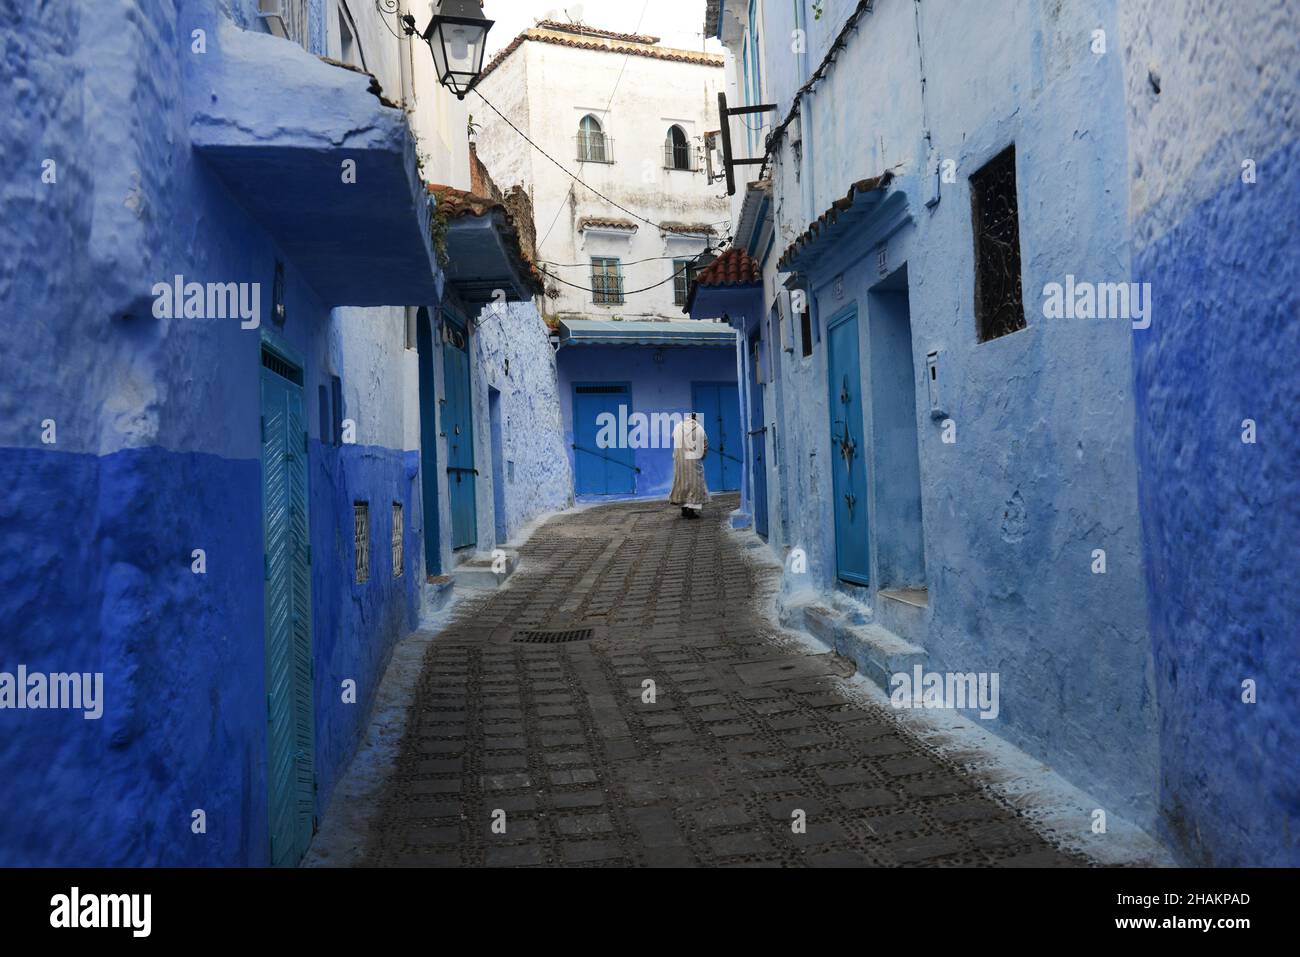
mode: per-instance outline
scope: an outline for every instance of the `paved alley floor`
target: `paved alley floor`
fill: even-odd
[[[542,526],[521,551],[521,566],[505,588],[461,601],[450,625],[429,647],[394,771],[372,825],[364,863],[378,865],[487,866],[538,865],[861,865],[1080,865],[1087,860],[1055,849],[959,770],[947,766],[907,735],[885,709],[853,702],[839,680],[853,668],[832,654],[818,655],[762,618],[780,576],[724,526],[736,496],[716,497],[700,521],[686,521],[666,503],[618,503],[561,515]],[[553,644],[521,641],[527,632],[584,631],[591,637]]]

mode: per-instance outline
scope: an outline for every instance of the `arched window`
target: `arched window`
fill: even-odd
[[[577,139],[578,143],[578,160],[586,162],[611,162],[607,139],[604,133],[600,122],[592,115],[588,114],[580,121],[580,128]]]
[[[689,143],[686,133],[680,126],[674,125],[669,129],[665,145],[665,164],[666,168],[677,170],[691,170],[691,155]]]

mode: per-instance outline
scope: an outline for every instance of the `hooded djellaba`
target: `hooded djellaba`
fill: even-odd
[[[670,503],[681,506],[683,518],[698,519],[705,503],[709,500],[704,471],[704,457],[708,449],[708,441],[705,430],[696,413],[690,413],[689,417],[676,425],[673,430],[673,482],[670,495]]]

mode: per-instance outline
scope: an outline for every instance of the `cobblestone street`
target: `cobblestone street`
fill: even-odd
[[[429,646],[395,769],[372,827],[366,863],[380,865],[487,866],[540,865],[1067,865],[1087,862],[1051,847],[1011,811],[909,737],[885,710],[855,702],[841,679],[853,669],[833,654],[818,655],[763,620],[758,610],[776,587],[777,569],[752,562],[743,543],[724,527],[735,496],[717,498],[698,522],[687,522],[662,502],[605,505],[551,519],[521,550],[521,568],[504,589],[461,601],[450,626]],[[522,633],[591,629],[589,639],[550,643],[521,642]],[[643,702],[645,680],[655,682],[655,702]],[[806,814],[806,832],[792,827],[800,810]]]

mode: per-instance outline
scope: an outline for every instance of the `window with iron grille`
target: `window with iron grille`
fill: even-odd
[[[971,176],[973,229],[975,241],[975,308],[978,338],[981,343],[1027,327],[1023,304],[1015,158],[1015,151],[1012,145]]]
[[[688,171],[692,169],[690,144],[685,132],[680,126],[675,125],[670,128],[665,144],[665,167],[669,169]]]
[[[393,570],[395,578],[402,576],[404,569],[404,551],[403,547],[404,539],[403,508],[402,503],[394,502],[392,506],[392,535],[391,539]]]
[[[620,260],[616,258],[592,257],[592,280],[593,302],[600,304],[622,304],[624,300]]]
[[[674,259],[673,263],[674,275],[674,303],[678,305],[685,305],[689,292],[690,281],[693,277],[692,265],[693,259]]]
[[[370,564],[369,541],[370,524],[368,502],[354,502],[354,540],[355,562],[355,582],[360,583],[368,581],[370,574]]]
[[[579,132],[577,136],[577,159],[582,162],[612,163],[612,155],[611,142],[604,132],[600,121],[590,114],[581,119]]]
[[[270,31],[277,36],[293,41],[307,50],[309,43],[309,0],[259,0],[258,16],[264,21]]]

